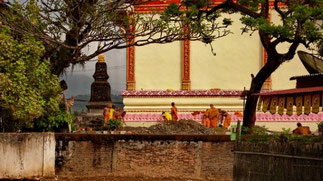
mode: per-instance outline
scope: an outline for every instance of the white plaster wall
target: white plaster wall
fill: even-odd
[[[256,74],[262,65],[262,49],[258,34],[255,32],[253,36],[249,36],[249,34],[245,34],[241,35],[241,27],[243,27],[239,21],[240,15],[236,14],[231,16],[233,23],[231,30],[234,33],[222,38],[217,39],[212,43],[216,56],[213,56],[210,46],[200,42],[191,42],[191,75],[192,89],[209,89],[213,88],[230,89],[236,89],[243,90],[244,87],[249,87],[250,85],[251,78],[250,74]]]
[[[171,102],[174,102],[179,112],[191,112],[200,110],[201,111],[208,109],[210,104],[214,104],[215,108],[220,108],[229,111],[242,111],[243,105],[243,101],[238,97],[149,97],[142,97],[138,98],[134,97],[126,97],[123,101],[125,105],[125,111],[149,111],[156,112],[169,111],[171,107]]]
[[[153,44],[141,47],[135,47],[135,70],[136,90],[168,90],[166,89],[181,90],[181,48],[180,42],[174,42],[167,44]]]
[[[13,179],[32,178],[51,177],[55,177],[55,137],[53,133],[1,133],[0,136],[0,179]]]
[[[217,55],[215,56],[212,54],[210,46],[198,41],[191,42],[191,89],[209,89],[213,88],[230,89],[243,89],[243,87],[249,88],[251,79],[250,74],[256,75],[262,66],[262,46],[259,37],[258,32],[254,32],[252,36],[247,33],[241,35],[241,29],[243,26],[238,18],[242,17],[238,14],[229,15],[233,19],[233,24],[231,30],[234,34],[215,40],[212,44]],[[150,90],[181,89],[181,73],[182,45],[180,41],[168,44],[162,45],[157,44],[149,45],[142,47],[136,47],[135,62],[136,89]],[[286,89],[295,87],[295,82],[288,79],[293,76],[308,74],[297,55],[295,55],[294,59],[284,63],[272,74],[272,89]],[[277,24],[280,22],[278,15],[272,10],[272,21]],[[289,44],[283,44],[278,47],[278,52],[283,52],[287,50]],[[299,50],[306,50],[301,45]]]

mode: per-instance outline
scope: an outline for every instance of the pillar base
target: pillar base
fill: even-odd
[[[135,90],[135,82],[127,82],[127,90]]]
[[[182,90],[191,90],[191,81],[183,81],[182,84]]]

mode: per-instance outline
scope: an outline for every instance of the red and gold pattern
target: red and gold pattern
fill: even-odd
[[[319,112],[320,104],[320,95],[319,93],[315,93],[314,95],[313,93],[312,100],[312,112],[317,114]]]
[[[287,97],[282,96],[280,97],[279,98],[278,109],[278,113],[279,115],[283,115],[285,106],[286,98]]]
[[[294,100],[293,96],[289,96],[291,97],[287,97],[287,115],[291,116],[293,114],[293,110]]]
[[[263,112],[267,112],[268,108],[269,108],[270,100],[270,96],[268,96],[264,98],[262,110]]]
[[[311,111],[311,104],[312,106],[311,101],[311,95],[307,94],[309,95],[305,95],[304,98],[304,114],[309,115]]]
[[[277,107],[278,103],[278,97],[277,96],[273,96],[271,99],[270,109],[270,113],[273,114],[277,113],[276,112]]]
[[[185,40],[183,41],[182,42],[182,46],[183,51],[182,60],[182,90],[190,90],[191,88],[190,71],[190,42],[189,40]],[[185,36],[188,36],[189,32],[189,30],[186,25],[182,28],[184,29]]]
[[[127,82],[127,90],[135,90],[135,47],[133,46],[131,46],[127,48]],[[133,37],[130,42],[127,43],[132,44],[133,44],[135,40],[134,37]],[[129,31],[130,31],[129,35],[133,30],[134,32],[134,27],[132,26],[131,26]]]
[[[262,96],[260,96],[258,100],[257,110],[260,111],[261,109],[262,103],[263,105],[264,97]]]
[[[303,96],[297,96],[295,99],[296,109],[297,115],[301,115],[302,114],[303,106]]]

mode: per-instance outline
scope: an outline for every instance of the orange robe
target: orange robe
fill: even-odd
[[[231,116],[229,115],[228,114],[225,118],[223,126],[226,130],[230,125],[231,123]]]
[[[311,132],[308,127],[305,127],[301,126],[299,127],[294,130],[293,129],[293,134],[300,135],[306,135],[311,134]]]
[[[211,107],[213,108],[211,108],[207,111],[208,117],[210,121],[210,126],[211,128],[215,128],[217,125],[217,118],[219,114],[219,111],[215,108]]]
[[[208,117],[205,117],[203,120],[203,125],[207,127],[210,127],[210,121]]]
[[[178,119],[177,108],[176,107],[172,107],[171,109],[171,113],[172,119],[173,120],[177,121]]]

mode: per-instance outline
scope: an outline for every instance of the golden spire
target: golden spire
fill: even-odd
[[[102,53],[98,55],[98,62],[105,62],[105,58],[103,53]]]
[[[98,55],[98,62],[105,62],[105,58],[103,53],[102,53]],[[102,48],[101,43],[99,46],[100,51]]]

